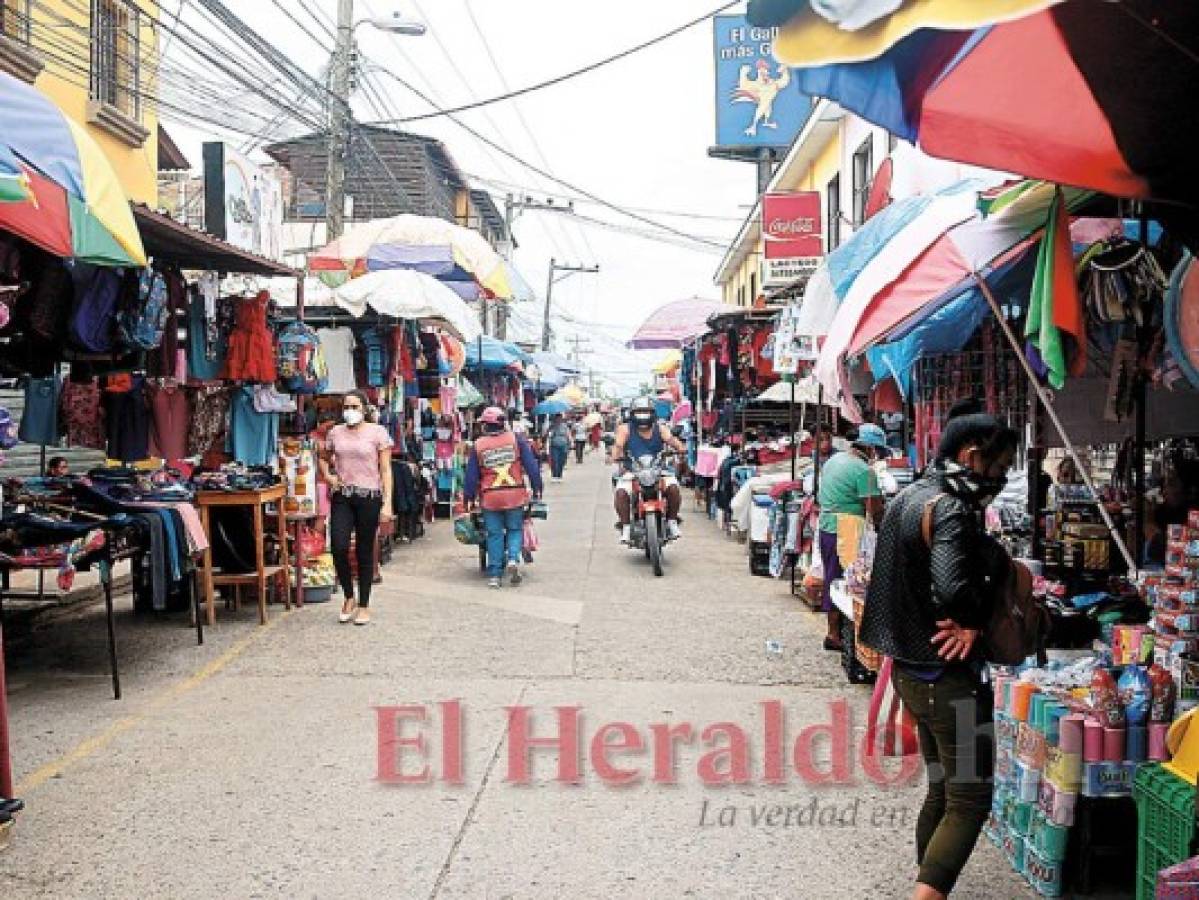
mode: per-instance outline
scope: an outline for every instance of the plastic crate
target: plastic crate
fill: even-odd
[[[1136,900],[1151,900],[1155,895],[1157,873],[1164,868],[1189,858],[1195,830],[1195,787],[1157,764],[1149,764],[1138,768],[1133,792],[1137,808],[1138,835]]]

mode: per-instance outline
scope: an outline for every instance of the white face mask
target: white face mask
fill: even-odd
[[[363,421],[364,417],[363,411],[359,409],[343,409],[343,419],[346,424],[352,427],[358,425]]]

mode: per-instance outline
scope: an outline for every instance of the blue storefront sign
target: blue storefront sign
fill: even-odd
[[[772,43],[779,29],[751,26],[744,15],[714,16],[716,96],[716,146],[721,147],[788,147],[801,130],[811,111],[813,100],[800,92],[789,68],[778,63],[772,56]]]

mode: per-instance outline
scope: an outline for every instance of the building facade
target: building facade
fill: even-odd
[[[94,138],[113,166],[130,200],[154,206],[157,200],[158,122],[157,110],[158,0],[0,0],[0,69],[35,85]]]

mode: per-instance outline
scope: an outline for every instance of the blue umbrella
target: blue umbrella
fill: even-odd
[[[572,409],[571,405],[566,401],[555,399],[547,399],[536,405],[533,410],[534,415],[549,415],[564,414],[568,412]]]

